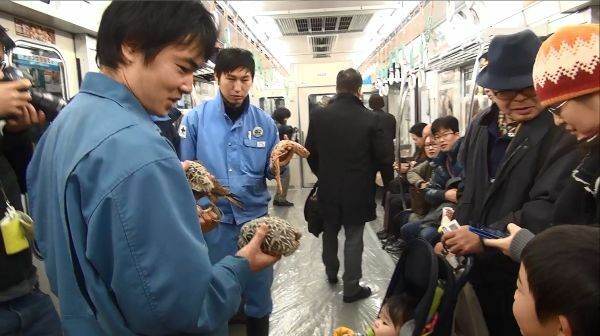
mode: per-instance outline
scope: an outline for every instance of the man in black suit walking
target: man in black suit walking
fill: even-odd
[[[345,302],[349,303],[366,298],[372,293],[370,288],[359,284],[362,274],[363,233],[365,222],[375,219],[375,173],[378,166],[385,162],[387,146],[377,115],[363,106],[360,98],[361,94],[362,79],[359,72],[351,68],[338,72],[336,84],[337,96],[325,107],[317,110],[311,116],[308,133],[305,145],[311,153],[308,162],[313,172],[319,179],[319,210],[325,222],[323,234],[323,251],[322,258],[325,265],[328,281],[335,284],[338,280],[337,275],[340,265],[337,257],[338,245],[337,235],[342,225],[345,232],[343,290]]]

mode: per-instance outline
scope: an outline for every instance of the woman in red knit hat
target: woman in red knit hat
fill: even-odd
[[[599,41],[600,29],[597,23],[562,27],[543,43],[538,53],[533,71],[534,86],[541,103],[553,113],[557,125],[564,124],[566,129],[579,138],[582,155],[579,165],[574,170],[572,176],[555,205],[554,223],[585,224],[599,223],[600,219],[600,136],[600,45]]]

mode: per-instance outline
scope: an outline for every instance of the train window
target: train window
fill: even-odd
[[[57,50],[52,48],[23,41],[16,41],[17,47],[13,48],[11,60],[13,66],[18,68],[25,74],[30,76],[33,86],[40,88],[56,96],[64,99],[68,99],[68,95],[66,79],[65,63],[63,58]]]
[[[271,114],[279,107],[284,107],[285,105],[285,101],[284,97],[280,96],[276,97],[261,97],[259,100],[259,107],[269,114]]]
[[[439,104],[438,117],[450,115],[460,118],[460,108],[458,102],[458,98],[460,86],[460,73],[455,69],[439,73],[440,78],[439,93]]]
[[[309,111],[309,118],[310,120],[310,115],[319,107],[323,107],[327,105],[329,102],[335,95],[334,93],[325,93],[323,94],[312,94],[308,95]]]
[[[473,92],[473,85],[472,80],[474,63],[462,68],[462,73],[463,79],[462,83],[463,103],[464,119],[462,120],[465,124],[468,120],[472,120],[473,116],[481,110],[490,106],[491,101],[485,93],[483,88],[475,84],[475,92]],[[461,125],[465,130],[467,125]],[[472,106],[471,112],[468,110]]]

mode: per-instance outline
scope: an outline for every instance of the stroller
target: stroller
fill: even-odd
[[[386,299],[392,296],[404,293],[417,299],[417,305],[414,311],[414,320],[415,326],[413,336],[429,335],[436,336],[447,336],[452,334],[454,311],[459,294],[466,281],[473,264],[473,257],[461,258],[456,268],[451,266],[444,257],[436,255],[429,243],[421,239],[416,239],[407,245],[398,262],[385,295]]]

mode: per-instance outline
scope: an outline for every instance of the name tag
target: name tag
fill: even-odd
[[[266,142],[264,141],[258,141],[257,140],[256,145],[258,148],[262,148],[266,147]]]

